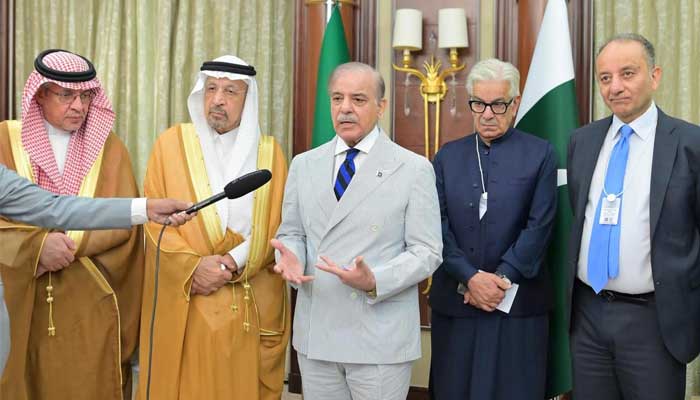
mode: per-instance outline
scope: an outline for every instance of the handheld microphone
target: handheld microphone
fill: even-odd
[[[231,181],[225,186],[224,191],[202,201],[185,210],[185,213],[191,214],[199,210],[225,198],[232,199],[241,197],[257,189],[267,183],[271,179],[272,175],[270,171],[266,169],[257,170],[241,176]]]

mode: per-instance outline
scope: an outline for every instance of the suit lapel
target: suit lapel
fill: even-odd
[[[649,212],[650,212],[650,237],[653,237],[660,216],[661,210],[672,171],[676,156],[678,141],[678,136],[672,134],[674,126],[671,120],[659,109],[658,114],[657,130],[655,136],[652,163]]]
[[[324,145],[311,161],[313,165],[311,169],[311,181],[318,185],[321,191],[320,195],[315,197],[321,211],[324,215],[324,219],[328,220],[337,206],[337,201],[334,194],[333,185],[335,178],[332,176],[334,168],[334,150],[336,145],[337,137]]]
[[[579,145],[583,147],[580,151],[583,156],[581,171],[585,171],[581,181],[582,185],[578,193],[578,197],[576,215],[583,216],[588,199],[592,178],[595,170],[599,155],[601,150],[608,130],[612,121],[612,116],[601,121],[601,123],[592,128],[589,134],[582,136],[583,142]]]
[[[333,212],[324,235],[342,220],[374,191],[377,187],[383,183],[398,169],[402,162],[396,159],[395,152],[391,145],[391,143],[384,133],[380,131],[377,141],[368,154],[357,173],[352,179],[341,200],[337,202],[337,206]],[[331,187],[330,192],[334,202],[336,201]]]

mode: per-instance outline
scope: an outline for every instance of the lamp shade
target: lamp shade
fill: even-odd
[[[439,10],[438,21],[439,25],[438,48],[461,48],[468,47],[468,43],[467,22],[464,9],[462,8],[447,8]]]
[[[415,9],[398,9],[396,12],[393,39],[393,48],[403,50],[422,50],[422,11]]]

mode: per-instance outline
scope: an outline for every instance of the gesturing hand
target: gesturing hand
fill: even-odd
[[[376,279],[371,269],[364,261],[363,257],[361,256],[356,257],[352,266],[350,266],[346,269],[338,266],[331,260],[324,256],[319,256],[325,263],[325,265],[320,263],[316,264],[316,267],[322,270],[333,274],[339,277],[342,283],[357,289],[365,291],[370,291],[376,287]]]
[[[225,263],[224,257],[218,255],[204,256],[195,271],[193,277],[193,281],[191,289],[191,294],[209,295],[223,286],[232,279],[232,272],[227,268],[221,268],[221,264]]]
[[[282,242],[276,239],[271,239],[271,246],[280,252],[280,258],[273,268],[274,271],[282,276],[282,278],[289,282],[299,285],[306,282],[312,281],[315,277],[304,275],[304,269],[295,254],[285,247]]]
[[[76,247],[75,243],[65,234],[61,232],[50,232],[47,236],[44,242],[39,259],[36,277],[43,275],[46,271],[58,271],[70,265],[75,259],[74,254]]]

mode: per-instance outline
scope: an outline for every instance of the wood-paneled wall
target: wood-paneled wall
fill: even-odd
[[[12,82],[10,74],[10,26],[10,21],[12,14],[9,1],[0,1],[0,121],[8,120],[11,117],[9,113],[10,105],[14,97],[9,95]]]
[[[420,9],[423,13],[423,49],[413,53],[413,67],[424,73],[423,63],[430,60],[432,55],[441,60],[443,69],[449,66],[448,49],[438,49],[438,9],[456,7],[465,9],[468,25],[469,48],[459,49],[460,63],[466,63],[466,68],[454,75],[454,82],[450,76],[446,80],[448,91],[440,106],[440,134],[438,147],[447,142],[467,135],[473,132],[473,120],[467,106],[466,77],[470,69],[479,58],[479,0],[435,0],[428,2],[420,0],[395,0],[395,9],[404,8]],[[420,81],[415,77],[410,77],[407,85],[405,73],[393,71],[394,89],[393,98],[389,101],[393,105],[394,127],[394,139],[398,144],[419,154],[424,154],[424,104],[419,92]],[[434,155],[436,104],[429,104],[430,156]],[[402,65],[402,53],[394,50],[394,64]]]

